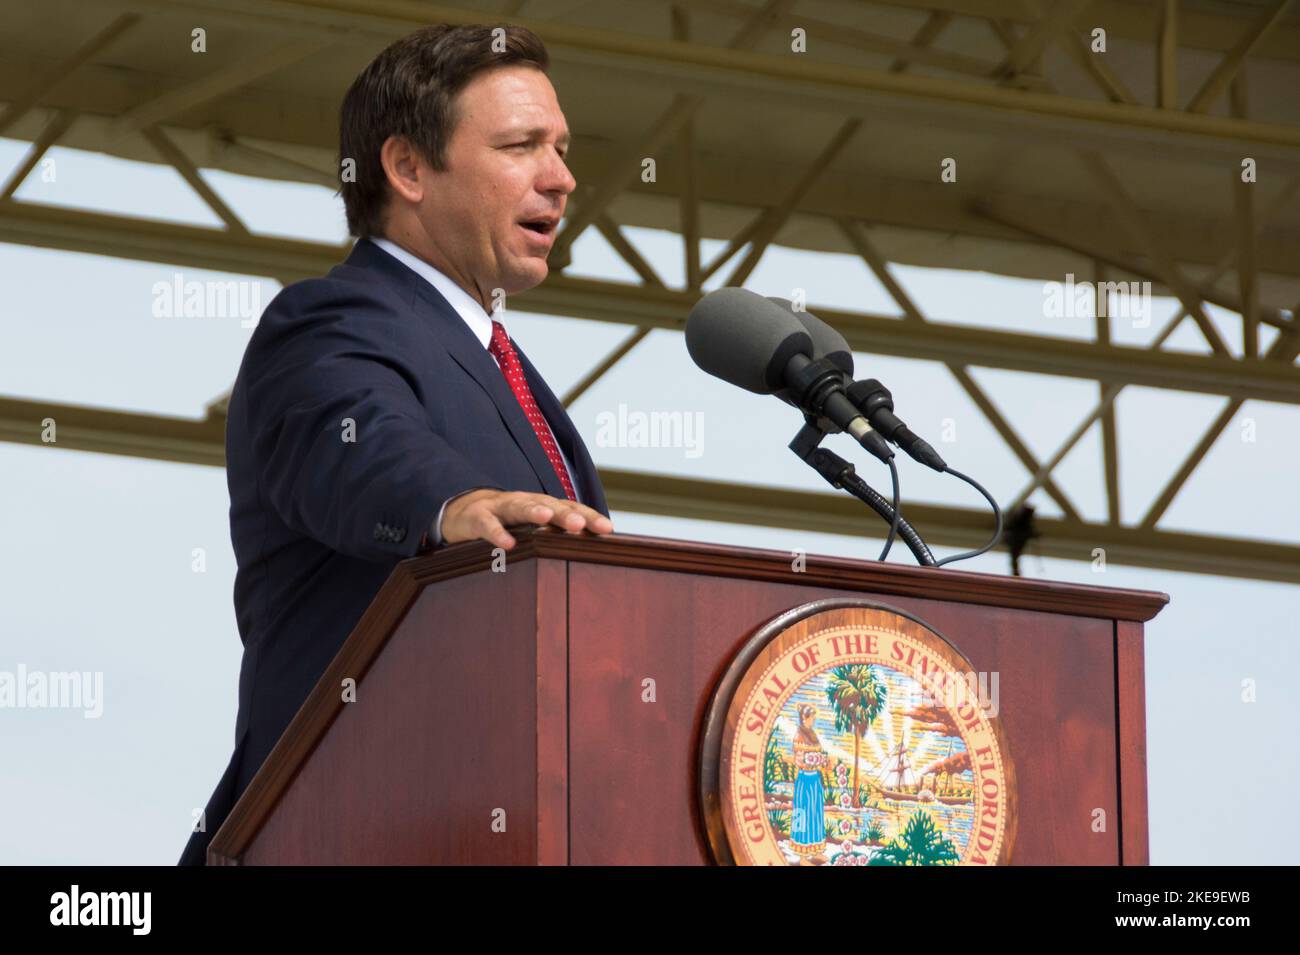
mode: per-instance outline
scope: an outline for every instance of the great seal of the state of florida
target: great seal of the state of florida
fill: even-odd
[[[940,634],[910,614],[856,598],[824,600],[789,611],[759,630],[737,657],[715,693],[701,748],[701,799],[706,830],[717,860],[750,865],[1006,865],[1014,839],[1016,815],[1015,777],[1007,744],[984,674],[976,674],[970,662]]]

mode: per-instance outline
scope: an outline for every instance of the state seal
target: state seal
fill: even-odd
[[[908,613],[861,599],[837,597],[794,608],[761,628],[739,653],[715,692],[700,744],[701,814],[714,855],[720,862],[750,865],[996,865],[1008,862],[1015,834],[1016,804],[1013,766],[998,715],[995,675],[977,674],[967,658],[939,633]]]

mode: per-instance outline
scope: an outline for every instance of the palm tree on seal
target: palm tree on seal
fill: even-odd
[[[858,780],[859,774],[859,744],[868,731],[872,722],[886,704],[887,685],[877,678],[871,665],[853,664],[834,668],[829,677],[826,693],[834,714],[836,732],[852,732],[854,741],[852,791],[853,808],[858,808],[862,805]]]

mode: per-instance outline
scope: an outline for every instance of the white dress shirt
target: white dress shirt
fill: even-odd
[[[489,350],[492,334],[492,317],[474,297],[438,269],[387,239],[380,237],[373,237],[368,240],[428,281],[465,322],[485,350]],[[434,546],[442,544],[441,526],[444,510],[452,498],[442,504],[431,531]],[[577,487],[572,465],[557,441],[556,445],[575,491]],[[488,352],[494,363],[501,367],[495,356]]]

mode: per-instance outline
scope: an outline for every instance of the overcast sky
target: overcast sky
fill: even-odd
[[[101,671],[104,713],[92,720],[71,709],[0,709],[0,863],[174,863],[232,750],[240,649],[231,596],[235,566],[229,537],[225,475],[220,469],[1,443],[0,671]],[[1155,863],[1292,863],[1300,846],[1300,817],[1276,803],[1300,783],[1294,727],[1300,719],[1300,698],[1287,677],[1296,664],[1297,587],[1117,566],[1096,574],[1085,551],[1078,561],[1025,559],[1027,576],[1168,592],[1172,602],[1146,629],[1151,855]],[[155,317],[155,283],[225,278],[215,273],[1,244],[0,395],[195,417],[231,384],[250,331],[236,318]],[[747,480],[776,487],[829,490],[785,448],[799,423],[791,409],[708,378],[691,365],[680,334],[659,330],[578,401],[570,411],[600,466],[729,479],[740,461]],[[1291,407],[1248,401],[1169,509],[1160,527],[1300,541],[1300,510],[1293,505],[1300,413]],[[957,468],[977,476],[1004,503],[1027,482],[1026,472],[941,364],[859,354],[858,371],[889,384],[901,415]],[[172,170],[56,148],[53,183],[32,176],[16,195],[23,200],[219,227],[220,223]],[[1123,519],[1139,519],[1225,400],[1130,387],[1118,398]],[[1090,338],[1092,319],[1043,319],[1043,283],[916,268],[896,268],[895,275],[931,319]],[[1096,402],[1096,383],[975,368],[973,374],[1040,459],[1048,457]],[[342,204],[326,190],[208,172],[204,175],[255,232],[342,242]],[[806,289],[809,304],[895,314],[899,312],[859,259],[771,249],[745,286],[768,295]],[[507,326],[559,394],[631,331],[628,326],[511,313]],[[882,535],[851,537],[613,513],[617,531],[867,558],[876,556]],[[602,447],[597,440],[600,419],[620,407],[703,414],[698,448]],[[1056,478],[1087,520],[1105,519],[1099,436],[1094,428],[1056,470]],[[904,501],[977,506],[973,490],[904,461]],[[592,229],[576,243],[573,273],[630,281],[634,276]],[[680,241],[671,234],[631,229],[628,234],[670,285],[682,282]],[[1116,325],[1115,340],[1134,345],[1148,342],[1175,306],[1157,298],[1150,328]],[[1007,555],[994,553],[958,567],[1007,574]],[[0,172],[13,168],[26,144],[0,138]],[[1206,350],[1187,322],[1169,347]],[[1240,344],[1239,321],[1214,313],[1226,341]],[[1047,517],[1060,511],[1038,493],[1031,499]],[[263,307],[279,287],[263,280],[259,294]],[[1255,681],[1255,702],[1243,701],[1243,681]],[[911,563],[907,549],[897,545],[890,560]]]

